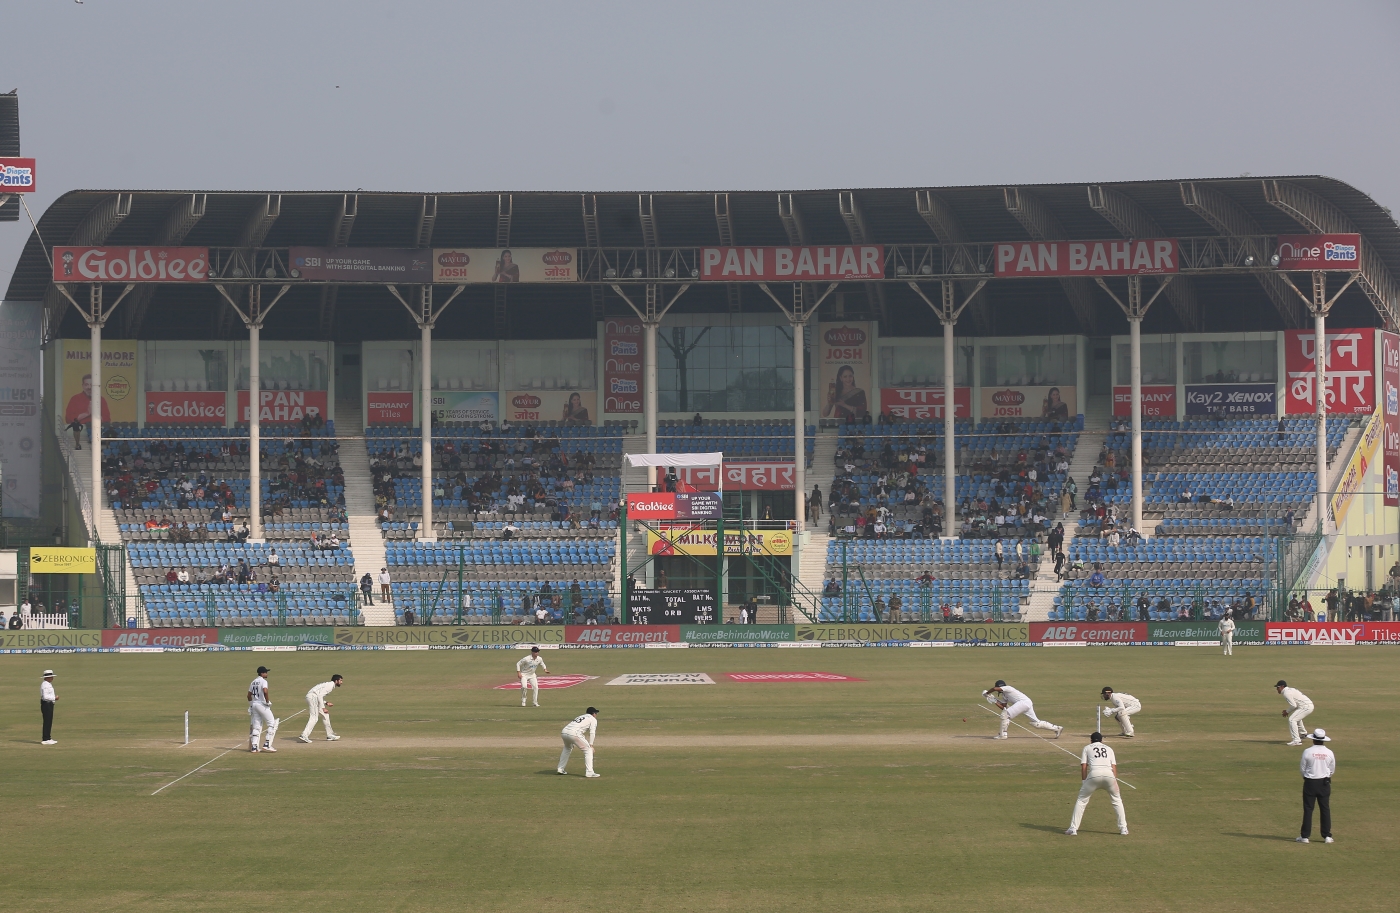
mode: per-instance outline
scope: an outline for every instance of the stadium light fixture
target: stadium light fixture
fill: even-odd
[[[605,278],[612,279],[617,278],[617,272],[615,268],[609,267],[605,272]]]
[[[691,278],[699,278],[699,270],[696,268],[692,268],[690,271]]]
[[[1278,267],[1281,259],[1279,253],[1275,252],[1271,257],[1269,262],[1271,267],[1276,268]]]
[[[675,278],[676,274],[676,270],[672,267],[668,267],[664,272],[664,277],[670,279]]]
[[[231,269],[231,274],[233,278],[243,278],[245,274],[241,267],[236,266]]]
[[[1255,258],[1253,254],[1248,254],[1244,260],[1244,265],[1247,267],[1252,267],[1255,262]]]
[[[926,263],[920,266],[920,273],[923,275],[931,275],[933,271],[931,264]]]
[[[643,270],[639,267],[634,267],[632,271],[632,278],[637,279],[642,278],[643,274]]]
[[[268,267],[265,271],[265,277],[269,279],[276,279],[276,270],[272,267]]]
[[[300,269],[293,268],[289,270],[289,274],[293,279],[301,277]]]
[[[904,276],[908,273],[907,267],[901,264],[896,266],[896,270],[895,271],[897,276]]]

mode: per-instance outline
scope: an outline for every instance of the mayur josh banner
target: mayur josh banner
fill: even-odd
[[[432,252],[433,282],[445,284],[528,283],[572,282],[577,280],[578,253],[576,249],[546,248],[477,249],[463,248],[436,249]]]

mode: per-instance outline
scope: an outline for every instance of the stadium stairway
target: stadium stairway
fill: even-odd
[[[823,585],[829,539],[827,532],[827,519],[824,514],[821,522],[814,526],[809,521],[806,527],[808,538],[801,550],[798,573],[801,584],[809,593],[820,594]],[[798,493],[802,498],[810,494],[812,486],[819,486],[825,499],[830,495],[835,472],[834,459],[839,437],[837,429],[827,429],[818,432],[815,442],[815,449],[812,465],[807,471],[807,491]],[[814,617],[805,619],[814,623]]]
[[[62,454],[69,471],[71,483],[77,490],[84,494],[78,499],[82,505],[81,513],[88,526],[90,542],[94,522],[86,494],[91,490],[91,462],[89,451],[75,452],[67,435],[59,433],[57,437]],[[125,589],[127,596],[127,617],[136,617],[138,627],[148,627],[149,623],[131,563],[129,552],[124,552]],[[115,511],[105,505],[97,514],[95,521],[97,539],[106,544],[122,544],[123,540]]]
[[[646,435],[638,433],[624,436],[622,447],[624,458],[621,470],[623,496],[649,492],[646,468],[633,468],[626,462],[625,455],[647,453]],[[640,566],[647,558],[645,531],[639,532],[635,524],[628,531],[628,546],[626,558],[628,567],[634,569]],[[613,567],[613,594],[622,593],[622,582],[621,561],[615,561]]]
[[[354,577],[357,582],[367,572],[375,582],[375,605],[362,608],[366,625],[392,625],[395,617],[392,602],[385,604],[379,599],[377,582],[380,569],[387,566],[383,536],[376,518],[372,484],[367,451],[364,438],[358,436],[341,440],[340,459],[345,479],[345,493],[350,542],[355,555]]]
[[[1077,504],[1082,504],[1082,497],[1088,487],[1087,480],[1097,462],[1099,453],[1107,438],[1111,422],[1111,403],[1107,397],[1090,398],[1085,414],[1085,430],[1080,433],[1077,446],[1070,463],[1069,476],[1078,486]],[[1027,621],[1046,621],[1054,604],[1054,599],[1060,589],[1054,570],[1054,561],[1047,553],[1031,583],[1030,594],[1025,617]],[[1065,524],[1065,548],[1067,552],[1078,531],[1078,512],[1073,510],[1068,516],[1057,518],[1056,522]]]

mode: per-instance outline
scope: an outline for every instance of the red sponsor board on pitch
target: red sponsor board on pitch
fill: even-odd
[[[1357,234],[1324,234],[1320,235],[1284,235],[1278,237],[1279,270],[1335,270],[1352,271],[1360,269],[1360,250],[1361,236]]]
[[[1172,385],[1145,385],[1141,387],[1142,415],[1146,417],[1175,418],[1177,409],[1176,402],[1176,387]],[[1113,416],[1127,417],[1131,415],[1131,386],[1114,386]]]
[[[863,682],[863,679],[823,672],[764,672],[762,673],[724,673],[727,678],[736,682],[769,683],[813,682]]]
[[[700,281],[781,281],[835,279],[876,279],[884,277],[884,249],[882,245],[848,245],[828,247],[811,246],[791,247],[735,247],[703,248],[700,252]]]
[[[1284,622],[1280,623],[1270,622],[1265,625],[1265,643],[1303,643],[1321,645],[1353,645],[1362,640],[1366,625],[1360,622]]]
[[[1329,330],[1326,334],[1326,410],[1334,414],[1371,414],[1375,409],[1375,330],[1371,328]],[[1313,414],[1316,410],[1314,391],[1315,381],[1316,333],[1310,330],[1290,330],[1285,332],[1285,365],[1287,376],[1285,395],[1285,410],[1287,414]]]
[[[569,625],[565,631],[565,643],[601,646],[630,646],[681,642],[680,625]]]
[[[146,423],[151,424],[159,423],[180,424],[225,424],[226,396],[225,392],[190,392],[184,393],[146,392]]]
[[[413,394],[402,392],[393,393],[371,392],[367,394],[367,420],[369,425],[391,425],[414,424]]]
[[[1178,273],[1178,250],[1176,239],[1145,239],[1117,241],[1057,241],[1004,243],[995,245],[995,272],[998,277],[1077,276],[1097,276]]]
[[[130,629],[108,629],[102,631],[102,647],[107,648],[119,647],[142,648],[169,648],[190,646],[213,645],[218,643],[218,628],[193,628],[176,630]]]
[[[911,420],[935,420],[944,418],[944,390],[940,387],[926,387],[900,388],[880,388],[880,407],[895,416]],[[966,418],[971,416],[971,387],[954,387],[955,418]]]
[[[537,677],[540,690],[562,689],[573,687],[589,680],[597,678],[597,676],[581,675],[548,675]],[[519,690],[521,686],[520,680],[514,681],[494,686],[492,690]]]
[[[1033,622],[1028,625],[1030,642],[1053,643],[1059,642],[1112,643],[1142,642],[1148,640],[1148,627],[1147,623]]]
[[[308,415],[326,416],[327,391],[284,391],[263,390],[260,397],[260,422],[299,422]],[[237,422],[244,424],[250,422],[249,391],[243,390],[237,393]]]

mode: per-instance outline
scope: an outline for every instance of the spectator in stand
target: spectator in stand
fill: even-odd
[[[1029,566],[1024,559],[1018,563],[1015,575],[1018,580],[1028,580],[1032,574]]]
[[[1088,582],[1091,587],[1098,589],[1104,587],[1106,583],[1106,579],[1101,571],[1096,567]]]
[[[364,603],[370,606],[374,606],[373,597],[373,579],[367,571],[360,579],[359,584],[363,597]]]
[[[174,585],[178,579],[178,573],[176,569],[172,567],[166,573],[165,578],[167,585]]]
[[[897,593],[890,595],[889,606],[890,619],[892,623],[900,623],[903,619],[903,605],[901,596]]]
[[[703,419],[701,413],[697,412],[694,416],[692,420],[692,426],[697,428],[703,426]]]
[[[994,558],[996,562],[998,573],[1003,569],[1004,557],[1004,549],[1002,541],[999,537],[995,542],[993,552]],[[1003,524],[1005,518],[999,518],[998,527]]]

